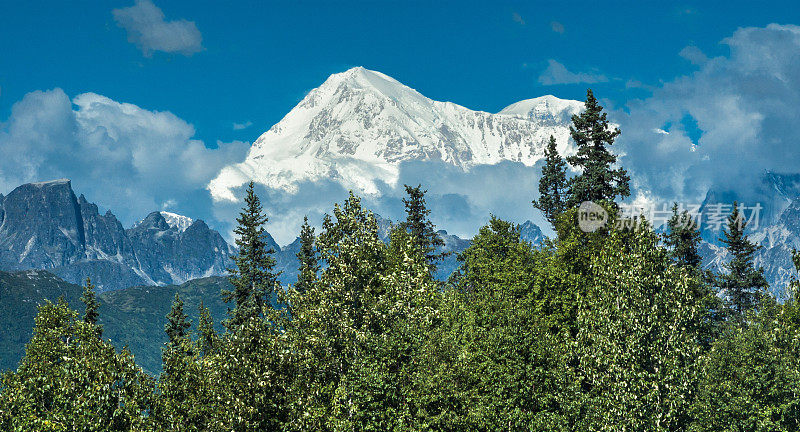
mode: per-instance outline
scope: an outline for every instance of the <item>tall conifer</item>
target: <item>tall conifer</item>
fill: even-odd
[[[435,252],[437,247],[444,246],[444,242],[438,235],[433,224],[428,218],[430,211],[426,206],[424,196],[427,191],[422,189],[420,185],[413,187],[408,185],[404,185],[408,197],[403,199],[407,216],[406,221],[400,224],[400,228],[408,231],[412,238],[415,244],[423,254],[429,267],[431,274],[435,273],[437,268],[436,263],[444,257],[444,254],[436,254]]]
[[[188,330],[191,325],[186,314],[184,312],[184,303],[177,292],[176,293],[170,311],[167,315],[167,323],[165,326],[165,331],[169,339],[169,343],[171,347],[179,347],[181,343],[188,335]]]
[[[314,229],[308,223],[308,218],[304,216],[304,222],[302,226],[300,236],[301,246],[300,250],[296,255],[300,265],[298,279],[295,288],[298,292],[303,293],[307,291],[316,279],[320,267],[318,261],[315,246],[315,238]]]
[[[664,237],[664,242],[670,251],[671,258],[680,266],[690,268],[699,269],[702,261],[701,257],[698,251],[698,246],[701,240],[701,236],[697,226],[692,219],[690,214],[685,210],[679,214],[677,203],[672,208],[673,213],[667,224],[668,229]]]
[[[624,198],[630,195],[630,178],[624,168],[613,168],[618,158],[607,149],[612,145],[620,132],[619,128],[610,129],[606,114],[594,96],[592,91],[588,89],[585,105],[585,111],[579,115],[573,115],[570,133],[578,149],[576,154],[566,158],[567,162],[574,167],[582,170],[581,174],[569,180],[569,195],[568,206],[575,206],[584,201],[606,201],[613,204],[618,197]]]
[[[750,241],[745,233],[747,227],[747,223],[740,211],[738,203],[734,202],[734,208],[728,219],[727,230],[722,231],[724,238],[720,239],[725,245],[732,258],[725,266],[727,273],[719,276],[719,286],[726,298],[730,310],[737,318],[755,306],[762,293],[768,288],[768,284],[763,274],[763,268],[756,268],[753,261],[754,255],[760,247]]]
[[[566,201],[566,163],[557,151],[555,138],[551,135],[549,142],[544,152],[545,160],[545,164],[542,170],[542,175],[539,181],[539,191],[540,195],[539,199],[533,201],[534,206],[543,212],[548,221],[554,223],[557,216],[565,209]]]
[[[197,329],[199,345],[203,355],[208,355],[216,349],[218,342],[218,336],[214,328],[214,323],[209,310],[204,304],[202,300],[199,306],[199,319]]]
[[[259,199],[254,192],[254,182],[249,182],[244,207],[236,221],[238,225],[235,230],[238,253],[234,258],[235,267],[229,269],[230,275],[229,279],[234,288],[232,291],[223,291],[223,298],[225,302],[235,301],[235,305],[227,323],[229,329],[236,328],[249,318],[258,317],[266,301],[271,298],[274,291],[279,273],[272,272],[276,262],[272,255],[274,251],[267,245],[265,225],[268,219],[264,213]]]
[[[80,300],[85,304],[85,312],[83,317],[83,321],[96,327],[98,337],[102,337],[102,326],[97,324],[99,316],[99,302],[96,297],[95,287],[91,282],[90,278],[86,278],[86,283],[83,288],[83,292]]]

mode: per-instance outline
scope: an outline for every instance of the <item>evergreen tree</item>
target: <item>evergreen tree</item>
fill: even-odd
[[[83,318],[84,322],[93,326],[96,330],[98,337],[101,337],[103,329],[101,325],[97,324],[99,316],[99,302],[96,297],[95,287],[91,282],[90,278],[87,278],[84,287],[81,300],[85,305],[85,312]]]
[[[214,352],[219,342],[219,338],[214,328],[214,323],[208,308],[204,306],[204,302],[201,300],[199,307],[199,319],[197,328],[199,345],[201,351],[204,356],[207,356]]]
[[[544,154],[545,158],[545,164],[542,170],[542,175],[539,181],[539,191],[540,195],[539,199],[533,201],[534,206],[543,212],[548,221],[554,224],[557,216],[565,209],[566,202],[566,188],[567,184],[566,175],[566,163],[557,151],[555,138],[551,135],[548,145],[545,150]]]
[[[316,279],[320,268],[315,247],[315,240],[314,229],[308,223],[308,218],[304,216],[304,222],[302,226],[300,235],[301,245],[300,251],[296,255],[300,264],[298,278],[295,288],[301,294],[306,292]]]
[[[421,185],[414,187],[408,185],[404,185],[408,198],[403,198],[407,216],[406,221],[400,224],[400,228],[408,231],[428,264],[431,275],[437,270],[436,262],[442,259],[445,255],[435,253],[437,247],[443,246],[444,242],[438,235],[433,224],[428,218],[430,211],[426,206],[424,196],[427,191],[421,189]]]
[[[671,258],[680,266],[695,269],[699,269],[702,261],[698,251],[698,246],[701,240],[701,236],[697,226],[692,219],[690,214],[685,210],[679,214],[677,203],[675,203],[672,208],[673,214],[666,224],[668,229],[664,237],[664,243],[670,251]]]
[[[735,316],[740,318],[746,312],[755,306],[764,290],[768,289],[768,284],[763,274],[763,268],[756,268],[753,262],[755,252],[761,247],[749,241],[745,233],[747,224],[739,209],[738,203],[734,202],[734,209],[728,218],[727,229],[723,231],[724,238],[720,239],[725,245],[731,256],[731,261],[724,265],[728,273],[718,276],[718,285],[727,300],[729,309]]]
[[[259,199],[254,192],[254,183],[250,181],[245,200],[245,206],[236,220],[238,225],[235,230],[238,253],[234,258],[235,267],[230,269],[230,281],[235,289],[223,292],[223,298],[225,302],[235,301],[235,305],[230,315],[227,325],[229,329],[234,329],[250,318],[259,316],[266,301],[272,297],[279,273],[272,272],[276,262],[272,255],[275,251],[267,246],[265,224],[269,220],[263,213],[262,207]]]
[[[182,342],[187,340],[188,330],[191,325],[186,314],[184,312],[184,303],[180,298],[178,293],[176,292],[174,300],[172,304],[171,311],[166,315],[167,323],[165,326],[165,331],[169,339],[169,343],[170,347],[180,347]]]
[[[573,115],[570,133],[578,149],[576,154],[566,158],[567,162],[574,167],[582,170],[581,174],[570,179],[568,183],[569,189],[568,207],[573,207],[584,201],[606,201],[616,206],[615,202],[618,197],[624,198],[630,195],[629,176],[624,168],[612,169],[618,158],[608,149],[620,133],[618,127],[610,131],[607,116],[590,89],[588,90],[585,105],[585,111],[579,115]]]

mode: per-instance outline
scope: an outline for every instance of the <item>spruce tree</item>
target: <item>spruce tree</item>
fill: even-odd
[[[317,278],[317,274],[320,268],[315,247],[315,238],[314,229],[308,223],[308,218],[304,216],[304,222],[302,226],[300,236],[301,246],[300,250],[296,255],[300,264],[298,277],[295,289],[301,294],[306,292]]]
[[[732,258],[725,266],[727,273],[719,276],[718,285],[726,297],[729,309],[736,317],[740,317],[756,305],[761,294],[768,288],[768,284],[763,275],[763,268],[756,268],[753,262],[754,254],[761,247],[749,241],[745,233],[747,224],[739,209],[738,203],[734,202],[734,209],[728,218],[727,229],[723,231],[724,238],[720,239],[725,245]]]
[[[169,339],[169,345],[172,347],[179,347],[182,341],[186,339],[190,325],[191,325],[186,314],[184,312],[184,303],[180,298],[178,293],[176,292],[174,300],[172,304],[171,311],[166,315],[167,323],[165,326],[165,331]]]
[[[81,300],[85,305],[85,312],[83,317],[83,321],[88,324],[95,326],[98,337],[101,337],[103,329],[101,325],[97,324],[99,316],[99,302],[96,297],[95,291],[95,287],[91,282],[90,278],[87,278],[82,292]]]
[[[248,319],[259,316],[266,300],[272,297],[279,273],[272,272],[276,262],[272,255],[274,251],[267,245],[265,225],[269,219],[264,215],[260,201],[254,191],[254,183],[250,181],[245,200],[245,206],[236,220],[238,225],[235,230],[238,254],[233,257],[236,266],[229,269],[230,275],[229,279],[234,288],[231,292],[227,290],[223,292],[223,299],[226,303],[232,300],[236,303],[234,309],[229,312],[230,316],[227,325],[229,329],[235,329]]]
[[[428,218],[430,211],[426,206],[424,196],[427,191],[421,189],[421,185],[414,187],[408,185],[404,185],[408,198],[402,198],[404,203],[407,216],[406,221],[400,224],[400,228],[409,232],[415,244],[423,254],[428,265],[431,274],[435,273],[437,268],[436,262],[442,259],[446,254],[435,254],[437,247],[444,246],[444,242],[438,235],[433,224]]]
[[[612,145],[621,131],[617,128],[610,130],[607,116],[590,89],[588,90],[585,105],[585,111],[579,115],[573,115],[570,133],[578,149],[576,154],[565,158],[570,165],[581,170],[581,174],[570,179],[568,183],[569,189],[568,207],[573,207],[584,201],[606,201],[614,205],[618,197],[624,198],[630,195],[630,178],[624,168],[612,168],[618,158],[607,149]]]
[[[672,210],[673,214],[667,223],[668,229],[664,236],[664,243],[670,251],[670,256],[679,266],[694,269],[699,269],[702,261],[701,257],[698,251],[698,246],[701,240],[701,235],[697,226],[692,219],[690,214],[685,210],[679,214],[677,203],[674,203]]]
[[[534,206],[543,212],[548,221],[554,223],[558,215],[565,209],[566,191],[567,182],[566,177],[566,163],[557,151],[555,138],[551,135],[549,142],[544,152],[545,160],[545,164],[542,170],[542,175],[539,181],[539,191],[540,195],[539,199],[533,201]]]
[[[199,345],[203,355],[207,356],[214,351],[218,343],[218,336],[214,328],[214,323],[208,308],[204,306],[202,299],[198,309],[199,311],[199,319],[197,328]]]

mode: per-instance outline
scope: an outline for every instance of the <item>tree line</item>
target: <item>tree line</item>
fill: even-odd
[[[792,298],[781,305],[767,292],[762,270],[753,264],[756,247],[746,236],[746,225],[735,204],[722,238],[732,257],[721,275],[702,270],[697,227],[676,206],[663,236],[648,229],[613,229],[619,218],[618,201],[630,195],[629,176],[610,149],[620,131],[612,129],[601,106],[589,90],[584,113],[572,117],[571,135],[578,153],[562,159],[551,137],[546,150],[539,197],[534,203],[553,225],[556,236],[535,248],[522,239],[517,225],[493,216],[458,257],[460,268],[444,283],[433,279],[442,244],[431,223],[422,186],[406,186],[406,220],[392,228],[388,243],[381,240],[374,216],[353,193],[325,217],[319,234],[303,220],[297,282],[285,289],[278,284],[275,262],[265,240],[266,215],[251,183],[236,228],[238,252],[231,273],[232,290],[222,294],[231,307],[221,333],[216,332],[209,312],[201,305],[198,323],[190,323],[177,294],[164,327],[170,341],[163,348],[163,371],[157,379],[143,373],[127,350],[118,351],[102,337],[93,286],[85,284],[83,315],[62,301],[40,305],[33,334],[17,370],[4,374],[0,391],[0,430],[9,431],[794,431],[800,430],[800,310],[797,302],[798,280],[791,282]],[[610,224],[590,234],[579,229],[577,205],[590,200],[607,209]],[[795,267],[800,268],[800,254],[794,252]],[[568,165],[579,173],[568,177]]]

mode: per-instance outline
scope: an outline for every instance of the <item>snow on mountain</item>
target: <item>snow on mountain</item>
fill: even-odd
[[[162,216],[166,223],[170,228],[175,228],[179,232],[183,232],[195,222],[192,218],[182,215],[170,212],[164,211],[159,211],[160,215]],[[132,228],[136,228],[146,221],[146,218],[133,224]]]
[[[161,215],[162,215],[169,226],[175,228],[180,232],[184,232],[194,221],[193,219],[179,214],[164,211],[160,211]]]
[[[568,125],[571,121],[571,116],[580,114],[584,109],[584,103],[579,101],[560,99],[551,95],[544,96],[525,100],[515,103],[501,110],[499,114],[503,114],[510,115],[537,122],[554,126],[559,126]]]
[[[331,76],[319,87],[313,90],[279,122],[255,141],[245,161],[224,168],[207,186],[215,200],[236,200],[232,190],[252,180],[273,188],[295,193],[300,182],[332,179],[345,187],[369,194],[379,194],[378,182],[396,186],[401,162],[413,160],[435,160],[454,165],[466,171],[477,165],[513,161],[532,166],[543,156],[544,147],[550,135],[556,136],[562,154],[572,154],[568,128],[569,117],[581,110],[582,103],[548,96],[519,102],[496,114],[472,110],[456,104],[431,100],[413,89],[382,73],[358,67]]]

